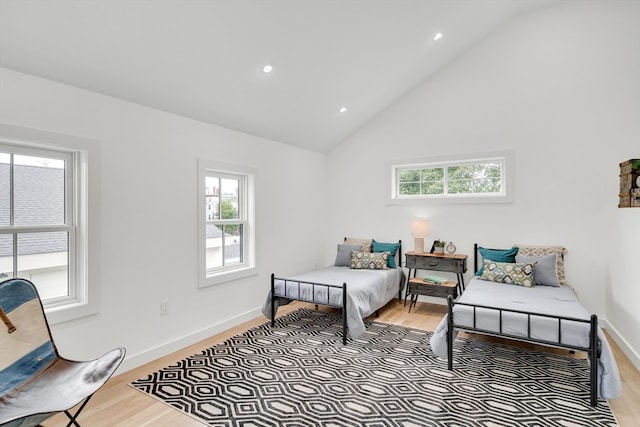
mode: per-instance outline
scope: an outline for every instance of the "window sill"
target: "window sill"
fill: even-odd
[[[247,267],[230,271],[227,271],[200,278],[198,286],[199,288],[203,288],[220,284],[256,275],[259,274],[258,273],[255,267],[251,266],[252,267]]]
[[[84,303],[79,303],[75,304],[69,304],[62,306],[48,308],[44,308],[48,322],[52,325],[92,315],[99,313],[98,304]]]
[[[395,198],[389,197],[387,200],[387,205],[402,205],[425,204],[492,204],[513,203],[513,197],[507,195],[505,196],[459,196],[437,197],[417,197]]]

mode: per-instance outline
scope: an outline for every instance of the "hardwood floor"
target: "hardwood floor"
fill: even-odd
[[[134,427],[202,427],[202,423],[132,388],[128,384],[132,381],[221,342],[250,328],[264,323],[266,319],[261,316],[257,318],[167,356],[112,378],[92,399],[79,417],[80,424],[87,427],[111,427],[115,426]],[[620,370],[623,386],[623,393],[620,398],[608,401],[621,427],[631,427],[640,425],[640,373],[633,365],[611,338],[608,338]],[[433,331],[446,311],[446,306],[419,302],[411,313],[396,299],[380,310],[379,317],[371,316],[373,320]],[[67,421],[65,414],[59,414],[42,423],[43,427],[52,427],[65,426]],[[314,306],[296,302],[280,308],[277,314],[282,315],[304,306]],[[548,351],[549,348],[511,342],[509,343]],[[567,351],[556,349],[551,350],[568,355]],[[478,339],[492,339],[489,337],[473,336]],[[573,357],[584,357],[584,354],[578,354]]]

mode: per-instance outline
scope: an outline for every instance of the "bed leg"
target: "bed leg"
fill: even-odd
[[[274,275],[272,272],[271,277],[271,327],[275,326],[274,325],[275,317],[275,288]]]
[[[347,337],[347,284],[343,282],[343,293],[342,298],[343,296],[342,302],[343,300],[342,315],[342,320],[343,326],[342,324],[343,334],[343,345],[346,345]]]
[[[598,337],[597,333],[598,329],[598,321],[597,317],[594,313],[591,317],[590,346],[590,394],[591,406],[595,407],[598,403],[597,395],[598,385],[597,369],[600,355],[598,345]]]
[[[447,324],[447,352],[448,366],[448,370],[453,370],[453,308],[453,299],[450,294],[447,298],[448,309]]]

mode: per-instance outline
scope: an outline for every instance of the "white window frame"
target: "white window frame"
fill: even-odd
[[[254,168],[204,159],[198,159],[198,269],[198,287],[202,288],[223,283],[257,274],[255,251],[255,189],[257,172]],[[220,221],[209,221],[206,215],[206,203],[205,192],[207,176],[239,178],[239,198],[239,219],[232,222],[243,224],[242,262],[234,265],[207,269],[206,264],[206,224]]]
[[[387,177],[387,204],[416,204],[423,203],[444,204],[467,203],[512,203],[514,198],[514,151],[497,151],[499,152],[474,153],[433,157],[418,159],[395,160],[387,163],[388,179]],[[484,164],[489,162],[501,164],[501,192],[497,193],[450,194],[404,195],[399,195],[399,172],[404,169],[437,168],[445,168],[445,181],[447,177],[446,171],[449,166]]]
[[[0,144],[8,146],[16,153],[55,156],[56,153],[71,160],[65,179],[68,184],[65,190],[70,192],[66,198],[65,224],[60,226],[32,227],[3,227],[3,231],[8,235],[14,232],[61,231],[69,231],[68,263],[69,297],[42,302],[49,321],[54,324],[94,314],[99,312],[100,279],[99,270],[99,234],[100,230],[99,197],[94,197],[89,201],[88,193],[99,194],[100,182],[100,152],[98,142],[94,140],[0,123]],[[89,222],[89,211],[91,211],[91,222]],[[91,168],[88,167],[91,158]]]

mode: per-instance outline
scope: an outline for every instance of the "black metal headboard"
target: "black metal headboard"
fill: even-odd
[[[479,256],[478,249],[479,245],[476,243],[474,243],[474,274],[478,272],[478,260]]]

